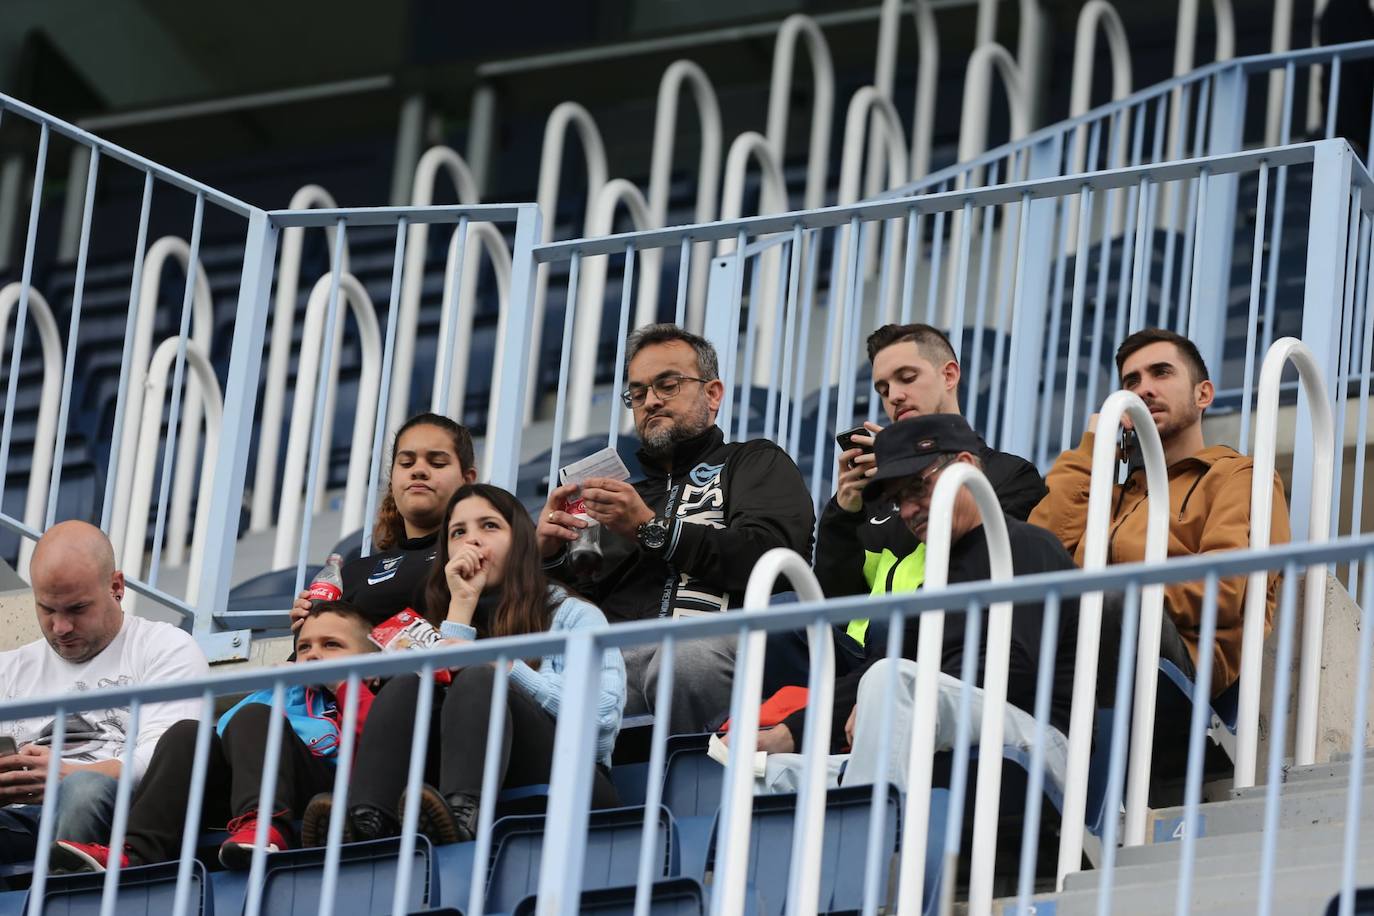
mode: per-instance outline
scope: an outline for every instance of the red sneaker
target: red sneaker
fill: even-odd
[[[111,857],[111,849],[106,845],[60,840],[53,844],[50,850],[49,867],[50,872],[57,874],[106,871]],[[131,864],[127,852],[120,855],[120,868],[127,868]]]
[[[257,812],[249,812],[231,820],[227,826],[229,837],[220,847],[219,856],[222,865],[227,869],[244,870],[250,867],[256,838],[257,824]],[[289,844],[281,830],[274,823],[268,825],[266,851],[270,853],[290,849]]]

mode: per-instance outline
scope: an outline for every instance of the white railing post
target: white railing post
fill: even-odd
[[[779,28],[775,42],[765,134],[779,164],[785,162],[788,118],[792,94],[794,64],[798,39],[805,39],[812,68],[813,95],[806,181],[802,202],[803,209],[815,209],[824,205],[835,90],[834,66],[827,42],[815,19],[798,12],[786,18]],[[918,6],[924,6],[925,0],[917,0]]]
[[[1335,455],[1334,419],[1322,373],[1311,350],[1296,338],[1285,337],[1272,344],[1262,365],[1257,391],[1250,518],[1252,550],[1270,547],[1280,384],[1283,371],[1290,362],[1295,366],[1311,412],[1313,454],[1310,478],[1310,500],[1306,513],[1309,541],[1319,543],[1329,540]],[[1242,638],[1234,784],[1237,789],[1255,785],[1263,644],[1267,620],[1267,572],[1251,573],[1246,586]],[[1295,737],[1300,748],[1305,738],[1315,750],[1316,728],[1327,567],[1320,563],[1308,569],[1305,587],[1304,627]]]
[[[57,422],[63,383],[63,349],[58,329],[49,304],[38,290],[29,288],[28,310],[37,331],[43,359],[43,372],[37,421],[23,519],[25,524],[41,532],[44,527],[44,518],[56,444]],[[3,350],[11,310],[18,303],[23,287],[19,282],[12,282],[0,290],[0,350]],[[16,571],[26,582],[29,578],[29,564],[35,544],[27,538],[21,536]],[[23,341],[15,340],[14,347],[22,347]]]
[[[166,235],[150,247],[144,261],[136,312],[136,327],[123,429],[119,430],[121,455],[132,455],[137,444],[154,330],[154,323],[164,265],[169,258],[176,260],[189,275],[194,269],[191,340],[208,354],[213,330],[213,306],[207,274],[199,261],[192,265],[190,245],[183,239]],[[189,471],[196,454],[202,405],[199,377],[194,374],[188,381],[181,419],[188,432],[181,437],[176,466],[178,470],[168,523],[168,565],[176,566],[183,562],[191,496]],[[126,459],[119,462],[110,533],[117,555],[122,555],[122,539],[129,528],[129,498],[134,486],[135,476],[154,474],[151,464],[140,465]]]
[[[276,493],[282,418],[298,294],[305,228],[293,227],[283,232],[271,337],[259,432],[259,438],[249,527],[250,531],[265,531],[272,524],[272,506]],[[311,184],[300,188],[291,198],[287,209],[337,208],[337,203],[323,187]],[[348,271],[348,260],[346,247],[339,264],[330,265],[333,271]],[[332,258],[336,228],[331,225],[326,229]]]
[[[537,207],[543,216],[541,234],[537,242],[551,242],[558,215],[557,206],[561,180],[563,152],[566,135],[570,126],[576,129],[582,144],[587,174],[587,203],[583,235],[589,237],[600,193],[609,179],[607,159],[603,140],[595,121],[587,109],[575,102],[563,102],[554,108],[546,122],[536,198]],[[522,422],[528,424],[533,420],[535,401],[538,396],[537,379],[547,292],[549,264],[537,264],[536,269],[533,304],[530,316],[531,327],[530,352],[526,397]]]
[[[985,153],[993,75],[994,68],[1004,84],[1011,114],[1011,139],[1016,140],[1030,132],[1030,119],[1026,96],[1025,75],[1006,48],[997,43],[983,44],[973,52],[967,66],[959,137],[958,160],[965,163]],[[966,175],[960,181],[975,182]]]
[[[697,191],[693,222],[704,223],[714,220],[717,189],[719,184],[723,138],[722,120],[715,90],[708,76],[700,66],[690,60],[678,60],[668,66],[661,79],[658,93],[647,198],[651,221],[646,228],[666,225],[673,154],[676,144],[677,115],[683,84],[689,85],[695,98],[702,134],[697,176]],[[642,279],[639,315],[656,316],[663,249],[654,248],[645,250],[640,268]],[[691,262],[687,322],[689,328],[699,327],[704,304],[707,257],[693,257]]]
[[[326,312],[335,275],[332,271],[316,281],[307,304],[296,384],[293,395],[291,426],[288,435],[272,567],[279,570],[291,566],[296,560],[302,517],[319,511],[314,494],[303,493],[315,402],[316,376],[322,353],[332,342],[323,339]],[[360,281],[351,273],[338,274],[340,296],[353,313],[358,326],[362,365],[351,445],[340,537],[362,526],[372,442],[380,389],[382,354],[381,334],[373,303]],[[339,360],[331,357],[326,390],[332,392],[337,386]],[[330,434],[321,441],[321,450],[328,461]],[[340,317],[335,326],[341,328],[345,322]],[[332,426],[327,415],[324,429]],[[332,398],[326,398],[326,415]]]
[[[921,613],[913,718],[909,751],[897,913],[911,916],[922,912],[932,773],[944,611]],[[988,611],[983,706],[970,868],[969,913],[991,913],[1002,765],[1002,751],[1011,636],[1011,602],[997,602]],[[956,462],[939,475],[931,500],[926,549],[925,593],[938,591],[947,587],[954,504],[960,490],[967,487],[976,503],[986,535],[992,581],[1010,581],[1014,573],[1005,517],[992,486],[979,468]],[[942,882],[955,881],[957,850],[944,849]]]
[[[1107,41],[1112,73],[1111,101],[1118,101],[1131,94],[1133,82],[1132,64],[1128,39],[1124,25],[1114,6],[1107,0],[1089,0],[1080,12],[1077,25],[1070,92],[1070,120],[1086,113],[1091,106],[1092,86],[1097,32],[1100,27]],[[1073,172],[1082,172],[1084,144],[1080,141],[1075,147]]]
[[[928,174],[939,59],[939,45],[937,24],[928,0],[913,0],[912,11],[919,55],[911,140],[910,176],[914,180]],[[893,93],[902,4],[899,0],[884,0],[881,11],[873,87],[882,98],[890,102]],[[872,147],[867,158],[865,197],[876,196],[880,191],[879,173],[883,166],[880,151]],[[887,187],[900,184],[889,173]],[[876,129],[879,116],[875,114],[871,119]]]
[[[1162,446],[1151,414],[1139,397],[1128,391],[1116,391],[1104,401],[1096,427],[1086,525],[1084,570],[1096,570],[1106,567],[1112,493],[1118,466],[1117,433],[1123,417],[1129,418],[1138,438],[1145,467],[1148,512],[1145,554],[1146,563],[1162,563],[1167,557],[1169,506],[1168,478]],[[1066,874],[1080,869],[1086,816],[1086,790],[1095,706],[1103,594],[1095,591],[1081,596],[1070,724],[1068,758],[1057,875],[1060,888]],[[1125,844],[1143,843],[1150,768],[1159,647],[1164,595],[1162,586],[1144,587],[1140,610],[1126,803]]]

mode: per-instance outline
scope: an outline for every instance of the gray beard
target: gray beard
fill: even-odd
[[[645,434],[641,432],[641,447],[645,454],[656,460],[661,461],[672,457],[678,443],[699,435],[709,427],[712,421],[709,409],[704,403],[698,403],[689,416],[677,418],[669,427]]]

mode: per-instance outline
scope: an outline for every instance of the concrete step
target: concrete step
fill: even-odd
[[[1281,801],[1278,827],[1285,829],[1339,822],[1346,816],[1347,793],[1342,789],[1323,789],[1311,792],[1284,796]],[[1201,808],[1198,826],[1200,836],[1243,833],[1263,830],[1264,823],[1265,798],[1248,798],[1205,805]],[[1168,842],[1181,839],[1184,810],[1181,806],[1153,811],[1147,829],[1147,842]],[[1361,800],[1361,818],[1374,818],[1374,793],[1365,793]]]
[[[1177,876],[1180,863],[1176,861],[1119,866],[1114,869],[1113,885],[1118,888],[1137,887],[1153,887],[1163,882],[1173,881]],[[1275,857],[1287,867],[1300,867],[1313,866],[1341,860],[1344,844],[1342,837],[1334,836],[1320,844],[1309,843],[1298,846],[1289,844]],[[1252,851],[1239,852],[1223,855],[1198,855],[1196,861],[1198,869],[1212,875],[1233,874],[1243,875],[1255,872],[1260,865],[1261,851],[1258,847]],[[1065,880],[1065,891],[1097,889],[1105,873],[1099,870],[1089,870],[1068,875]]]
[[[1301,780],[1282,782],[1279,787],[1279,792],[1284,797],[1301,794],[1321,789],[1332,790],[1343,790],[1349,787],[1349,764],[1330,764],[1324,765],[1322,774],[1313,774]],[[1268,789],[1267,785],[1257,785],[1241,789],[1233,789],[1230,794],[1231,800],[1265,798]],[[1367,789],[1374,787],[1374,765],[1366,764],[1360,783]]]
[[[1200,836],[1194,846],[1198,859],[1236,855],[1258,856],[1263,842],[1263,834],[1257,831],[1249,833]],[[1310,845],[1329,845],[1343,841],[1343,824],[1325,824],[1317,826],[1301,827],[1280,833],[1277,850],[1281,858],[1291,850]],[[1120,848],[1117,852],[1116,863],[1118,867],[1131,867],[1165,863],[1177,864],[1182,852],[1182,843],[1170,842]]]
[[[1276,868],[1272,880],[1273,913],[1317,913],[1339,889],[1341,862],[1336,859],[1322,864]],[[1259,899],[1259,875],[1254,871],[1221,874],[1207,873],[1200,868],[1195,872],[1190,892],[1190,913],[1226,916],[1254,913]],[[1115,887],[1107,911],[1114,916],[1149,916],[1174,910],[1178,887],[1175,874],[1148,887],[1127,886]],[[1092,889],[1045,894],[1033,898],[1036,913],[1057,916],[1078,916],[1098,913],[1098,889]],[[1016,899],[995,900],[992,913],[1010,915],[1016,912]],[[1367,874],[1374,865],[1374,851],[1366,851],[1357,864],[1357,874]]]

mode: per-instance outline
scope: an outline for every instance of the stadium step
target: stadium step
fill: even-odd
[[[1250,833],[1226,834],[1199,837],[1195,845],[1195,853],[1198,859],[1245,854],[1253,858],[1258,856],[1263,844],[1263,836],[1260,831]],[[1118,850],[1115,864],[1119,868],[1129,868],[1162,863],[1177,864],[1183,851],[1183,843],[1159,843],[1124,847]],[[1302,828],[1297,828],[1280,833],[1278,852],[1281,857],[1288,851],[1310,845],[1328,845],[1343,837],[1343,824],[1324,824]]]
[[[1349,785],[1349,764],[1331,764],[1324,767],[1325,772],[1322,777],[1296,780],[1286,780],[1279,785],[1280,794],[1285,797],[1312,791],[1320,785],[1330,789],[1347,789]],[[1240,789],[1231,789],[1231,799],[1238,800],[1264,798],[1268,788],[1266,785],[1256,785]],[[1361,779],[1361,784],[1367,789],[1374,787],[1374,768],[1366,766]]]
[[[1308,843],[1298,846],[1286,843],[1279,857],[1286,867],[1307,867],[1340,860],[1343,854],[1344,840],[1342,826],[1334,830],[1319,843]],[[1155,886],[1177,875],[1178,865],[1176,861],[1125,866],[1117,864],[1112,879],[1113,886],[1118,888],[1148,886]],[[1254,871],[1259,855],[1258,848],[1252,851],[1237,852],[1226,855],[1198,855],[1196,861],[1199,868],[1204,868],[1208,874],[1246,874]],[[1103,871],[1087,870],[1068,875],[1065,880],[1065,891],[1077,891],[1095,889],[1101,885]]]
[[[1341,821],[1346,815],[1347,794],[1344,789],[1323,787],[1311,792],[1284,796],[1279,813],[1279,828],[1285,830]],[[1198,828],[1201,836],[1242,833],[1262,830],[1264,826],[1265,800],[1261,798],[1247,798],[1208,804],[1199,811]],[[1184,807],[1158,809],[1152,813],[1147,829],[1147,842],[1168,842],[1180,839],[1183,825]],[[1361,800],[1360,818],[1374,818],[1374,797],[1366,793]]]

